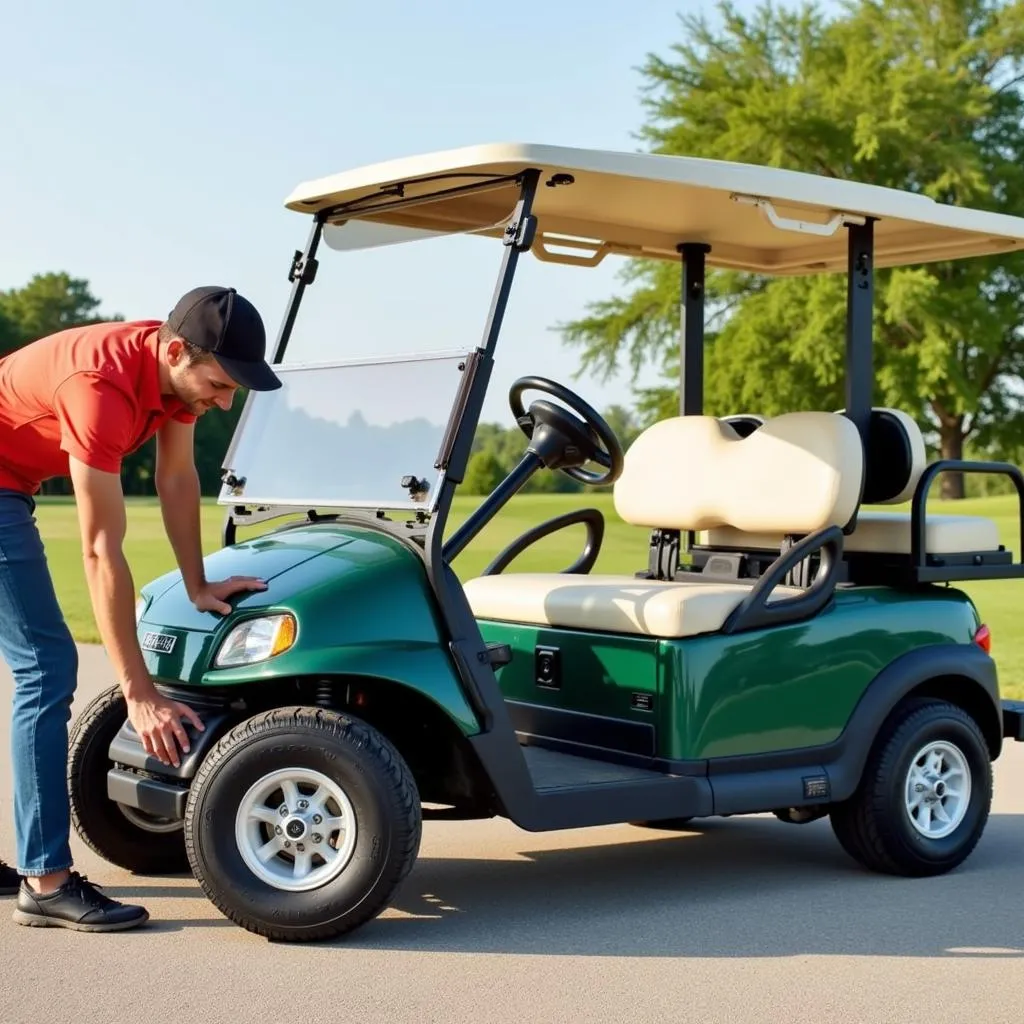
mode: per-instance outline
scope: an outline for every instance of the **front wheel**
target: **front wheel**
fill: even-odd
[[[986,826],[992,799],[991,761],[986,741],[974,719],[958,706],[932,699],[913,699],[898,707],[884,726],[868,758],[862,781],[852,798],[834,807],[830,815],[833,831],[846,852],[872,870],[890,874],[919,877],[946,873],[962,863],[976,846]]]
[[[331,938],[352,931],[381,912],[416,861],[421,837],[421,806],[415,782],[402,756],[385,737],[365,723],[331,710],[296,707],[273,710],[243,722],[221,739],[204,762],[191,787],[185,818],[185,839],[193,872],[207,896],[229,919],[252,932],[277,940],[307,941]]]

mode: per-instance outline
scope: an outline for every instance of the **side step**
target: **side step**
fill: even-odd
[[[525,783],[532,790],[510,817],[521,827],[531,832],[595,826],[661,818],[710,815],[714,812],[710,781],[704,776],[673,776],[657,771],[633,767],[556,751],[532,745],[519,747],[527,770]]]
[[[535,746],[523,746],[522,751],[535,788],[539,792],[546,792],[613,783],[643,782],[667,778],[660,772],[611,763],[559,752]]]

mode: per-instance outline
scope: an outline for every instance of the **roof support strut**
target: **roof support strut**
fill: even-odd
[[[712,247],[701,243],[684,243],[676,247],[682,256],[681,335],[680,382],[680,415],[701,415],[703,411],[703,359],[705,316],[705,257]]]
[[[874,378],[872,353],[873,276],[873,220],[866,219],[865,224],[848,224],[848,264],[846,342],[846,414],[857,426],[866,450],[873,399]]]

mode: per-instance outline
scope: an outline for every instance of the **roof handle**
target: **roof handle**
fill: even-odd
[[[558,233],[548,233],[541,230],[536,237],[533,248],[533,254],[539,261],[589,267],[597,266],[612,250],[612,245],[603,241]],[[577,249],[589,251],[590,255],[586,256],[576,255],[552,248],[552,246]]]
[[[867,219],[863,216],[837,211],[827,223],[822,223],[779,216],[770,200],[762,197],[734,193],[729,197],[735,202],[759,207],[773,225],[779,229],[827,237],[832,235],[843,225],[863,225]]]

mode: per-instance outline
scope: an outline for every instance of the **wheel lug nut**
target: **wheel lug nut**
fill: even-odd
[[[318,814],[313,814],[313,823],[319,825],[322,821],[322,816]]]
[[[282,829],[281,826],[276,826],[275,829],[275,833],[278,835],[284,834]]]
[[[282,804],[279,809],[279,813],[282,817],[287,816],[288,812],[287,804]]]
[[[300,842],[296,844],[296,849],[300,852],[304,852],[306,846],[302,843]]]
[[[322,842],[322,836],[318,833],[312,833],[311,839],[314,844],[318,844]]]

